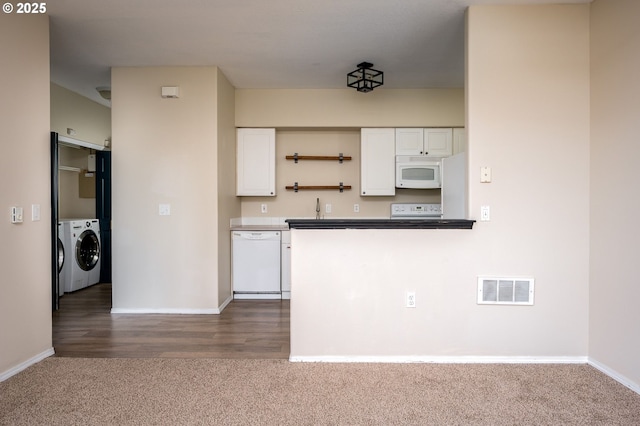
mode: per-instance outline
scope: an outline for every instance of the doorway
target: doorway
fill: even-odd
[[[62,216],[71,217],[76,212],[83,218],[97,219],[90,222],[99,222],[99,268],[94,271],[88,279],[98,282],[111,282],[111,153],[102,146],[58,135],[56,132],[51,132],[50,146],[51,186],[51,203],[52,303],[52,311],[58,310],[60,298],[64,293],[65,281],[68,277],[69,269],[73,268],[76,253],[68,233],[69,221],[61,222]],[[77,201],[79,208],[61,210],[61,185],[62,181],[75,182],[78,187],[73,189],[80,194],[76,198],[81,199],[83,191],[88,193],[83,200]],[[85,156],[88,163],[87,169],[73,165],[61,164],[61,146],[78,150],[76,156]]]

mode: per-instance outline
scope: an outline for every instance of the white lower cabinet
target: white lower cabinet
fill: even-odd
[[[281,283],[282,299],[291,299],[291,231],[282,231],[281,258]]]

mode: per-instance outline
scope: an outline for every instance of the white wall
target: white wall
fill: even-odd
[[[640,15],[640,2],[633,0],[596,0],[591,7],[591,160],[590,289],[590,335],[589,354],[592,359],[615,374],[623,377],[622,382],[635,382],[635,389],[640,392],[640,349],[640,310],[637,302],[640,298],[638,279],[637,245],[640,238],[640,232],[636,224],[640,203],[637,189],[640,185],[640,174],[637,163],[640,153],[638,141],[638,117],[640,93],[638,78],[640,74],[640,36],[637,19]]]
[[[470,217],[478,219],[481,205],[491,205],[491,222],[477,222],[473,230],[379,231],[294,231],[292,237],[292,356],[385,356],[426,357],[471,356],[544,357],[550,359],[586,359],[588,353],[589,169],[589,5],[572,6],[477,6],[469,8],[466,94],[469,164]],[[532,276],[537,281],[534,307],[482,306],[476,304],[477,275]],[[492,166],[493,183],[479,183],[480,166]],[[416,291],[417,308],[404,308],[405,291]]]
[[[2,268],[0,283],[0,381],[36,360],[53,353],[51,331],[51,254],[49,137],[50,127],[49,94],[49,31],[48,18],[43,15],[21,15],[1,13],[0,18],[0,57],[2,57],[0,87],[0,125],[3,141],[3,153],[0,157],[0,256]],[[9,218],[10,206],[21,206],[24,210],[24,224],[11,224]],[[40,204],[41,220],[31,221],[31,204]]]
[[[218,159],[218,88],[216,67],[137,67],[112,69],[113,191],[113,310],[158,310],[168,312],[215,312],[221,303],[218,299],[219,209],[217,192],[219,187],[218,162],[230,159]],[[160,97],[161,86],[180,86],[179,99],[164,99]],[[159,204],[170,204],[171,215],[159,216]],[[230,143],[228,129],[225,143]]]

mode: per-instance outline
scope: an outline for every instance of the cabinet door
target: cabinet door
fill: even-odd
[[[243,128],[237,130],[237,189],[236,194],[239,196],[275,196],[275,129],[249,129]]]
[[[466,152],[466,128],[453,128],[453,155],[464,152]]]
[[[366,196],[386,196],[395,195],[395,130],[392,128],[377,128],[373,129],[361,129],[361,195]]]
[[[424,128],[397,128],[395,132],[395,137],[396,155],[423,155],[424,133]]]
[[[452,155],[452,128],[428,128],[424,130],[424,155],[436,157],[444,157]]]

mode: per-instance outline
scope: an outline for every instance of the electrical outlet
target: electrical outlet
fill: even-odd
[[[490,221],[490,206],[484,205],[486,206],[481,206],[481,221]]]
[[[261,213],[267,213],[268,209],[267,208],[267,204],[261,204]]]
[[[406,294],[406,307],[409,308],[415,308],[416,306],[416,296],[415,292],[411,291],[408,291]]]
[[[332,205],[328,203],[325,206],[325,213],[331,213],[332,211]]]
[[[353,209],[354,213],[359,213],[360,211],[360,209],[359,204],[354,204]]]
[[[491,181],[491,168],[489,167],[483,166],[485,167],[481,167],[481,173],[480,182],[483,183],[490,183]]]

